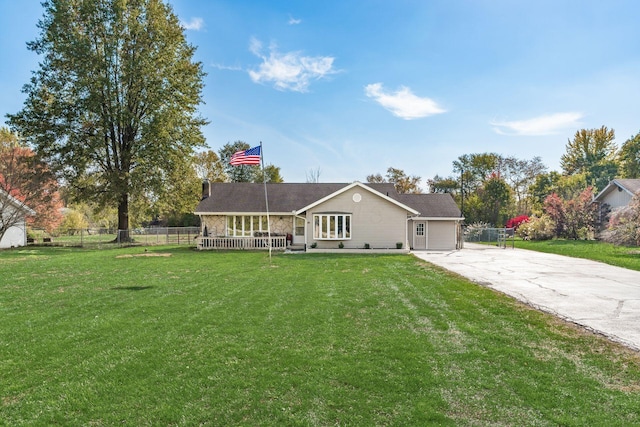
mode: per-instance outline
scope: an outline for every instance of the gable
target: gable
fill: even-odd
[[[26,215],[35,215],[36,213],[35,211],[18,200],[0,188],[0,206],[8,206],[21,211]]]
[[[640,179],[615,179],[608,184],[601,192],[594,197],[594,202],[608,204],[611,208],[615,208],[627,205],[633,196],[640,191]]]
[[[384,200],[391,204],[396,206],[412,214],[418,214],[418,211],[404,204],[397,200],[398,195],[394,188],[393,193],[396,198],[390,197],[387,195],[375,190],[368,185],[363,184],[359,182],[355,182],[342,188],[341,189],[297,210],[296,214],[300,214],[317,206],[325,203],[332,199],[339,197],[339,196],[356,189],[364,191],[373,194],[374,196]],[[352,195],[355,197],[355,193]]]

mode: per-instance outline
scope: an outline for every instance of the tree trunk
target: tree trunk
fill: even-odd
[[[129,232],[129,210],[128,195],[127,193],[123,193],[120,198],[118,209],[118,229],[119,237],[121,242],[127,242],[132,241]]]

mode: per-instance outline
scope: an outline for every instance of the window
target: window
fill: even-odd
[[[420,223],[416,224],[416,235],[419,236],[424,236],[425,234],[425,224],[423,223]]]
[[[247,216],[240,215],[236,216],[227,216],[227,236],[240,237],[249,237],[253,236],[258,232],[262,232],[266,233],[268,230],[267,217],[266,215],[252,216]]]
[[[351,215],[349,214],[316,214],[313,221],[314,227],[314,239],[321,240],[340,240],[351,239],[350,231]]]
[[[305,232],[305,225],[306,219],[304,218],[296,217],[295,220],[295,232],[296,236],[304,236]]]

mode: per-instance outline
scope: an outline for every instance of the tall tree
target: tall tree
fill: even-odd
[[[499,168],[501,156],[495,153],[476,153],[472,154],[466,154],[459,157],[453,163],[453,172],[460,176],[461,186],[461,197],[466,204],[472,194],[482,187],[486,179],[490,177],[492,173],[499,173]]]
[[[146,197],[146,192],[158,193],[171,177],[176,162],[191,155],[195,147],[204,145],[200,127],[206,123],[198,114],[204,75],[201,63],[193,61],[195,48],[187,43],[181,26],[170,6],[161,0],[100,0],[94,1],[44,0],[44,14],[38,25],[40,32],[39,37],[27,47],[42,56],[40,66],[23,90],[27,96],[23,109],[15,115],[9,115],[11,126],[27,138],[65,180],[77,200],[93,200],[102,205],[115,205],[118,209],[118,229],[129,230],[129,204],[132,197]]]
[[[280,168],[272,164],[269,164],[264,167],[264,170],[261,166],[259,167],[254,167],[254,173],[252,178],[252,182],[257,183],[264,183],[262,182],[271,183],[280,183],[284,182],[280,172]]]
[[[379,173],[366,176],[366,181],[370,183],[379,183],[386,182],[393,183],[398,193],[405,194],[415,193],[413,194],[421,193],[422,191],[419,185],[421,178],[417,176],[408,176],[403,170],[393,167],[389,167],[384,178]]]
[[[211,150],[208,150],[195,154],[193,161],[197,176],[201,180],[207,179],[211,182],[226,182],[228,178],[225,172],[225,169],[217,153]]]
[[[621,147],[619,152],[620,170],[620,175],[624,178],[640,178],[640,132],[627,140]]]
[[[482,188],[478,192],[483,208],[484,217],[480,220],[490,223],[496,227],[503,227],[511,213],[510,209],[512,200],[511,189],[507,183],[497,174],[493,174],[485,182]]]
[[[459,193],[461,183],[459,178],[457,179],[451,176],[445,178],[438,175],[434,176],[434,178],[427,181],[430,194],[431,193],[449,193],[455,196]]]
[[[586,173],[587,183],[594,186],[599,190],[603,189],[609,181],[615,178],[617,174],[618,165],[616,157],[617,147],[615,143],[615,131],[604,126],[598,129],[582,129],[576,132],[573,140],[569,140],[566,146],[566,152],[561,157],[561,164],[564,174],[569,175],[581,173]]]
[[[233,166],[230,164],[231,158],[236,152],[248,149],[252,147],[246,142],[238,140],[233,143],[226,143],[218,152],[219,157],[225,172],[231,182],[252,182],[255,174],[255,166],[247,165]]]
[[[263,170],[262,165],[244,165],[234,166],[230,164],[232,156],[237,152],[249,149],[251,146],[245,142],[239,140],[232,143],[226,143],[218,152],[222,166],[226,175],[231,182],[246,182],[261,183],[265,181],[268,183],[280,183],[284,182],[280,172],[280,168],[271,164],[266,165]]]
[[[504,159],[505,170],[506,172],[503,176],[505,180],[513,190],[515,197],[517,215],[529,215],[531,212],[532,199],[528,189],[534,184],[537,177],[546,172],[547,168],[542,162],[541,157],[535,157],[530,160],[524,160],[513,157],[508,157]]]

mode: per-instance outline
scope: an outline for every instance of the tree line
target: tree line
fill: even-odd
[[[529,227],[535,229],[534,224],[538,221],[538,234],[542,237],[557,237],[580,238],[592,235],[598,222],[609,213],[597,210],[591,201],[612,180],[618,178],[640,178],[640,133],[630,137],[619,148],[616,143],[614,130],[603,126],[599,128],[578,130],[565,146],[565,152],[560,158],[561,171],[549,171],[538,156],[528,160],[505,156],[495,153],[483,153],[465,154],[453,162],[453,175],[446,177],[436,176],[428,181],[429,191],[451,193],[463,211],[467,224],[480,223],[498,227],[504,226],[511,219],[531,215],[535,220]]]

